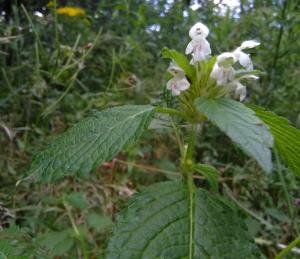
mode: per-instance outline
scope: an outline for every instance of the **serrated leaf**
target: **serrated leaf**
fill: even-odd
[[[201,97],[196,99],[195,104],[198,110],[205,115],[208,119],[214,123],[227,135],[244,151],[255,159],[266,172],[270,172],[272,169],[271,151],[270,149],[273,145],[273,138],[268,128],[255,114],[255,112],[248,108],[243,104],[233,100],[224,98],[214,99],[208,99]]]
[[[145,189],[139,194],[133,196],[129,203],[128,208],[119,215],[117,221],[112,238],[109,243],[107,259],[136,259],[145,258],[149,259],[160,258],[164,259],[181,258],[223,258],[221,259],[259,258],[257,249],[245,225],[235,210],[224,201],[217,196],[201,189],[195,190],[194,203],[194,214],[190,216],[189,199],[189,192],[186,186],[180,182],[172,181],[153,185]],[[190,227],[190,222],[193,222],[193,228]]]
[[[184,55],[180,53],[175,50],[171,50],[166,47],[165,46],[162,50],[162,55],[164,58],[168,58],[173,60],[177,63],[179,67],[183,69],[188,77],[192,80],[195,76],[195,67],[189,63],[189,62],[185,55]]]
[[[84,175],[88,173],[104,162],[110,160],[119,152],[137,141],[148,126],[153,115],[154,107],[147,105],[127,105],[109,109],[99,112],[94,112],[93,115],[81,121],[49,143],[46,148],[35,157],[29,169],[29,179],[37,181],[38,180],[48,181],[57,179],[67,175]]]
[[[252,105],[248,105],[248,107],[255,111],[256,115],[268,125],[272,134],[274,138],[274,146],[277,150],[279,154],[288,166],[295,174],[300,175],[300,130],[292,126],[289,121],[285,118],[277,115],[271,111],[267,111],[261,107]]]
[[[202,175],[206,178],[210,185],[213,190],[216,191],[218,190],[218,180],[219,174],[218,170],[214,167],[210,165],[206,164],[197,164],[194,166],[194,170]]]

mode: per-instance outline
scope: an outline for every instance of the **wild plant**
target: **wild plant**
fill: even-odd
[[[104,162],[112,159],[119,153],[138,141],[153,119],[161,114],[169,117],[178,146],[178,163],[181,173],[181,179],[159,183],[146,188],[132,197],[127,206],[119,215],[107,250],[107,258],[221,258],[261,258],[262,254],[255,244],[239,211],[219,189],[219,171],[213,165],[196,162],[196,144],[203,133],[204,125],[216,126],[236,144],[238,148],[255,160],[266,173],[272,173],[272,148],[285,162],[290,170],[299,175],[300,170],[300,132],[285,119],[256,105],[243,103],[247,96],[246,81],[259,79],[260,71],[254,70],[251,58],[246,50],[260,46],[259,41],[247,40],[235,49],[212,57],[210,45],[207,39],[210,30],[202,23],[196,23],[189,31],[190,41],[187,46],[185,54],[192,56],[190,62],[185,55],[164,47],[162,51],[163,57],[172,60],[167,72],[169,80],[166,85],[176,103],[172,106],[146,105],[127,105],[114,107],[95,112],[53,140],[40,152],[35,156],[24,180],[50,182],[69,175],[83,176],[89,173]],[[206,189],[193,179],[195,174],[200,174],[208,181],[210,188]],[[289,246],[285,252],[293,247]]]

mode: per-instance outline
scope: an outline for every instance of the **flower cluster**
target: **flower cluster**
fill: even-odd
[[[246,98],[246,88],[240,81],[243,79],[257,79],[259,78],[253,74],[253,64],[251,60],[250,55],[244,52],[245,49],[253,48],[261,44],[253,40],[252,40],[242,42],[242,45],[231,52],[226,52],[218,55],[211,71],[209,77],[216,82],[217,86],[226,90],[226,92],[230,92],[234,94],[234,97],[242,101]],[[211,55],[211,50],[209,42],[206,39],[209,34],[209,29],[202,23],[199,22],[190,28],[189,35],[191,40],[187,45],[185,53],[193,55],[190,64],[195,66],[196,69],[199,69],[198,63],[201,61],[209,60]],[[173,95],[178,96],[181,92],[189,89],[191,80],[187,80],[185,73],[176,63],[172,62],[167,71],[174,77],[167,82],[167,89],[171,90]],[[237,71],[234,67],[237,63],[240,67]]]
[[[234,91],[235,97],[242,101],[246,98],[246,92],[247,94],[246,87],[239,81],[242,79],[258,79],[258,77],[250,73],[253,71],[253,65],[251,60],[250,55],[243,52],[244,49],[253,48],[261,44],[255,41],[251,40],[250,41],[246,41],[241,44],[241,46],[236,49],[232,52],[226,52],[219,55],[211,73],[211,78],[216,79],[218,85],[226,87],[229,89]],[[237,77],[237,74],[241,71],[237,71],[232,67],[237,61],[243,69],[242,72],[246,72],[243,76]]]

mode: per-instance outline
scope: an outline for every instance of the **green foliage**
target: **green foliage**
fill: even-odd
[[[187,76],[191,79],[193,79],[195,76],[195,67],[189,63],[189,62],[186,56],[180,53],[175,50],[171,50],[165,47],[164,47],[162,51],[162,56],[165,58],[167,58],[175,61],[185,72]]]
[[[90,227],[97,232],[101,232],[101,231],[111,227],[112,225],[112,221],[109,217],[97,214],[98,213],[92,213],[87,216],[87,222]]]
[[[38,238],[37,243],[47,251],[51,259],[57,256],[61,256],[68,252],[69,250],[73,248],[74,249],[75,242],[74,238],[72,234],[72,229],[65,229],[67,230],[59,231],[52,231],[43,235],[42,235]]]
[[[206,164],[197,164],[194,166],[194,170],[198,173],[202,175],[206,178],[210,185],[213,190],[216,191],[218,190],[218,180],[219,174],[218,170],[214,167],[210,165]]]
[[[274,145],[276,149],[282,158],[288,166],[295,174],[300,175],[300,131],[291,125],[289,121],[285,118],[281,117],[270,111],[267,111],[263,108],[258,106],[252,105],[248,105],[248,107],[255,111],[256,115],[268,125],[272,134],[274,137]]]
[[[201,189],[195,190],[194,205],[194,215],[190,215],[189,202],[189,192],[186,186],[180,182],[173,181],[169,182],[159,183],[145,189],[141,193],[136,195],[129,201],[128,208],[119,215],[114,231],[113,236],[109,243],[107,258],[137,259],[144,258],[214,258],[231,259],[248,258],[259,258],[258,250],[253,243],[245,225],[235,210],[219,197]],[[190,222],[190,216],[192,219],[194,231],[191,233]],[[192,251],[190,255],[190,248]]]
[[[84,209],[87,207],[86,199],[85,198],[85,194],[83,193],[78,192],[74,192],[65,196],[65,201],[67,202],[75,208],[83,210]]]
[[[31,239],[29,235],[22,229],[17,226],[11,226],[11,227],[0,232],[0,259],[27,259],[32,258],[33,255],[36,255],[40,257],[44,257],[45,255],[44,251],[34,244]]]
[[[152,118],[154,107],[146,105],[137,106],[129,105],[108,109],[101,112],[94,112],[93,115],[83,120],[67,131],[50,142],[47,147],[34,158],[29,170],[29,178],[34,180],[51,181],[67,175],[77,174],[78,175],[85,175],[105,161],[112,159],[118,153],[137,141],[143,132],[148,126]]]
[[[50,232],[59,234],[70,229],[71,223],[66,214],[66,207],[62,203],[62,196],[70,206],[76,225],[89,227],[88,231],[82,231],[91,258],[106,258],[103,254],[107,239],[110,233],[109,219],[114,219],[116,212],[125,206],[125,201],[135,190],[174,175],[178,179],[178,149],[175,145],[174,135],[168,126],[152,136],[146,135],[145,141],[128,156],[119,156],[124,161],[121,165],[117,162],[108,163],[83,179],[65,178],[54,185],[41,186],[24,182],[15,188],[16,181],[20,179],[32,156],[49,135],[54,135],[73,125],[74,121],[80,121],[87,111],[125,104],[156,103],[160,91],[164,89],[161,105],[178,109],[178,99],[165,89],[166,79],[163,74],[168,63],[160,58],[160,49],[164,46],[183,52],[189,40],[187,32],[190,26],[198,21],[205,23],[211,30],[208,40],[211,44],[213,54],[232,50],[246,39],[256,39],[262,43],[255,51],[248,50],[256,67],[265,72],[260,79],[247,87],[249,101],[265,107],[288,118],[292,124],[299,126],[295,121],[299,117],[300,103],[299,68],[299,9],[297,1],[256,1],[248,0],[238,1],[239,7],[229,9],[223,4],[216,4],[211,1],[201,1],[201,8],[194,10],[188,7],[194,1],[142,1],[138,0],[84,1],[57,1],[58,7],[65,5],[83,7],[88,16],[80,18],[59,15],[55,21],[54,9],[44,6],[48,1],[17,1],[3,0],[0,16],[0,177],[0,201],[17,213],[15,219],[22,228],[28,228],[30,235],[26,242],[31,243]],[[260,220],[256,224],[256,235],[272,242],[286,244],[297,235],[297,223],[299,227],[298,207],[292,205],[295,213],[289,213],[286,199],[277,174],[264,174],[238,149],[231,145],[226,137],[209,124],[204,124],[201,139],[196,148],[195,157],[200,158],[202,162],[215,165],[222,175],[222,185],[228,184],[235,199],[252,215]],[[291,201],[299,196],[299,178],[287,173],[283,175]],[[19,255],[33,254],[34,248],[29,246],[24,250],[19,245],[23,234],[18,230],[9,242]],[[78,243],[60,258],[83,258],[82,247]],[[260,247],[271,258],[279,250],[271,243]],[[285,144],[286,149],[293,158],[293,166],[298,160],[297,153],[287,148]],[[185,136],[187,125],[180,125],[179,132]],[[7,225],[1,222],[4,231],[0,232],[0,244]],[[291,133],[285,142],[295,143]],[[35,254],[35,258],[48,258],[46,254]],[[103,30],[99,39],[95,41],[99,28]],[[207,68],[201,65],[200,79]],[[44,14],[42,18],[34,14],[37,10]],[[28,14],[27,18],[20,3],[24,4]],[[160,31],[152,30],[153,26],[159,26]],[[165,117],[160,121],[170,124]],[[50,247],[45,246],[49,253],[53,252]],[[201,95],[211,97],[203,91]],[[197,185],[202,185],[203,181],[197,181]],[[173,166],[165,166],[169,162]]]
[[[196,99],[195,104],[198,110],[206,116],[214,123],[227,135],[243,150],[249,155],[256,159],[257,161],[266,172],[270,172],[272,168],[271,152],[270,149],[273,145],[273,138],[268,129],[262,122],[261,120],[256,117],[253,111],[242,104],[233,100],[221,98],[219,99],[206,99],[202,97]]]
[[[14,248],[13,244],[12,240],[10,240],[9,241],[8,236],[11,236],[13,234],[17,234],[19,231],[18,227],[13,227],[9,229],[8,229],[1,233],[0,231],[0,259],[8,258],[13,256],[15,251],[15,246]]]

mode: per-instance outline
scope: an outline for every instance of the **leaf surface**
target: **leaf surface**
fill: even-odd
[[[67,175],[84,175],[88,173],[104,162],[110,160],[119,152],[137,141],[148,126],[153,116],[154,111],[154,107],[147,105],[127,105],[112,108],[101,111],[94,112],[93,115],[83,120],[56,138],[47,145],[46,148],[35,157],[29,169],[29,179],[47,181],[54,180]]]
[[[40,236],[36,239],[38,244],[46,249],[51,257],[52,258],[63,255],[64,254],[71,250],[75,243],[74,239],[71,234],[73,230],[69,229],[65,229],[67,230],[59,231],[55,231],[49,232]]]
[[[189,62],[185,55],[184,55],[180,53],[175,50],[171,50],[165,47],[162,50],[162,55],[164,58],[168,58],[174,60],[180,68],[182,68],[186,74],[190,79],[193,79],[195,76],[195,67],[189,63]]]
[[[256,113],[241,103],[227,98],[211,99],[201,97],[196,99],[195,104],[198,110],[205,115],[208,119],[214,123],[227,135],[243,150],[249,155],[255,159],[266,172],[270,172],[272,170],[271,147],[273,147],[273,137],[268,128],[255,114]]]
[[[117,221],[112,238],[109,243],[107,259],[136,259],[145,258],[149,259],[156,258],[170,259],[174,258],[198,258],[196,259],[207,258],[237,259],[244,258],[259,258],[256,247],[245,225],[234,209],[217,196],[213,195],[206,191],[201,189],[195,189],[194,205],[194,213],[192,217],[194,224],[194,229],[192,239],[190,239],[190,222],[189,193],[187,187],[183,183],[174,181],[155,184],[145,189],[140,193],[135,195],[129,202],[128,208],[119,215]],[[190,255],[190,247],[192,247],[192,252]],[[190,246],[190,240],[192,240],[192,246]]]
[[[213,190],[216,191],[218,190],[218,182],[219,174],[218,170],[214,167],[210,165],[206,164],[201,164],[199,163],[194,166],[194,170],[198,173],[202,175],[206,178],[210,185]]]
[[[270,130],[274,137],[274,145],[282,159],[283,159],[291,171],[300,176],[300,130],[292,126],[289,121],[285,118],[277,115],[271,111],[267,111],[262,107],[251,105],[247,106],[253,109],[258,117],[262,120],[269,126]]]

